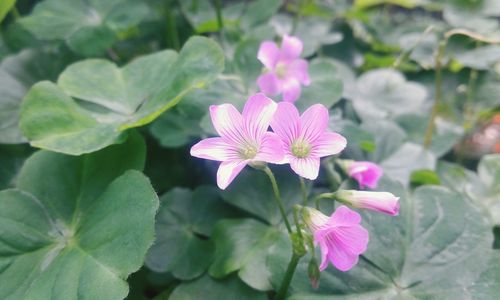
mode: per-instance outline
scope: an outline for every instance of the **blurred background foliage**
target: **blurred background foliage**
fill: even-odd
[[[419,203],[436,193],[458,204],[453,213],[466,215],[471,227],[460,233],[492,248],[500,248],[500,3],[496,0],[257,0],[253,1],[193,0],[42,0],[1,0],[0,8],[0,188],[13,187],[22,164],[34,151],[19,128],[21,102],[34,83],[43,80],[56,81],[69,64],[86,59],[103,58],[121,67],[138,57],[166,49],[180,50],[191,35],[206,35],[215,40],[224,50],[225,68],[213,82],[186,94],[181,101],[150,124],[138,128],[148,145],[145,172],[163,201],[157,221],[157,238],[164,242],[152,248],[142,269],[129,278],[131,299],[201,299],[200,291],[209,288],[213,291],[210,299],[265,299],[264,291],[270,290],[278,280],[280,256],[266,266],[266,254],[278,251],[269,245],[280,236],[270,224],[276,225],[276,207],[267,207],[266,184],[257,176],[245,173],[230,189],[222,193],[205,184],[213,183],[214,164],[208,162],[204,164],[189,158],[189,148],[196,140],[214,133],[207,113],[209,104],[232,103],[240,109],[248,96],[258,90],[255,81],[262,67],[255,57],[262,40],[278,40],[284,34],[294,34],[304,41],[304,56],[310,60],[311,85],[305,88],[297,106],[302,111],[313,103],[321,103],[331,109],[331,128],[347,137],[349,144],[343,156],[353,159],[375,161],[384,168],[388,185],[406,186],[404,201]],[[359,275],[327,274],[320,290],[321,294],[350,295],[375,290],[366,298],[389,297],[392,292],[380,287],[388,286],[368,260],[360,262]],[[244,243],[257,247],[246,253],[233,253],[230,262],[222,260],[232,252],[218,253],[215,249],[232,247],[229,226],[256,233]],[[439,285],[453,285],[447,281],[434,278],[435,285],[423,285],[412,290],[411,296],[424,297]],[[390,269],[389,278],[401,277],[408,284],[422,274],[401,274],[387,261],[374,262]],[[292,285],[295,299],[303,299],[310,291],[300,274]],[[318,190],[327,188],[333,166],[327,161],[318,186],[311,188]],[[489,270],[478,270],[479,285],[488,291],[488,280],[500,277]],[[209,203],[212,207],[208,215],[182,215],[187,209]],[[449,274],[474,264],[470,261],[461,268],[442,271],[424,267],[416,272]],[[284,183],[283,193],[290,195],[289,206],[295,202],[296,185]],[[413,236],[406,246],[418,253],[418,240]],[[495,240],[476,237],[483,231],[494,234]],[[241,218],[234,224],[216,221],[224,218]],[[435,292],[434,297],[453,298],[453,294]],[[372,243],[399,244],[399,239]],[[181,220],[172,225],[170,213]],[[448,222],[461,223],[459,214]],[[283,183],[295,180],[282,175]],[[167,242],[178,246],[161,248]],[[172,253],[168,261],[161,253]],[[359,283],[353,284],[349,276],[354,276]],[[474,217],[486,219],[480,225]],[[180,260],[193,260],[185,266]],[[477,267],[488,262],[477,260]],[[499,264],[497,252],[492,260]],[[380,253],[385,248],[374,245]]]

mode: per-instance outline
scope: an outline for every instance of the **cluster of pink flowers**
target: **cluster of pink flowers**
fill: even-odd
[[[318,177],[320,166],[320,158],[340,153],[346,147],[347,141],[342,135],[328,130],[329,113],[327,108],[320,104],[312,105],[301,116],[293,103],[300,97],[301,85],[309,85],[308,64],[306,60],[300,58],[303,46],[298,38],[285,36],[280,49],[274,42],[262,42],[257,58],[267,67],[262,75],[258,78],[257,83],[262,92],[249,97],[241,114],[232,104],[213,105],[209,108],[213,125],[219,136],[205,139],[191,147],[191,155],[197,157],[221,162],[217,174],[217,184],[222,190],[228,186],[247,164],[258,166],[263,163],[280,164],[290,164],[291,169],[300,176],[312,180]],[[329,217],[312,208],[304,208],[304,220],[313,234],[315,243],[319,244],[322,254],[320,270],[324,270],[330,261],[338,270],[347,271],[357,263],[359,255],[365,251],[369,240],[368,233],[360,224],[361,216],[347,207],[342,205]],[[399,211],[399,198],[387,192],[341,191],[335,193],[337,200],[358,208],[365,208],[392,215],[397,215]],[[347,174],[359,183],[361,188],[367,187],[375,188],[382,174],[382,169],[374,163],[366,162],[344,161],[344,168]],[[263,93],[270,95],[283,94],[283,102],[276,103]]]

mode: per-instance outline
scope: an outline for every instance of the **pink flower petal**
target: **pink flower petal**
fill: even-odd
[[[347,140],[341,135],[333,132],[324,132],[313,142],[313,146],[311,154],[317,157],[322,157],[339,154],[345,148],[347,144]]]
[[[276,43],[269,41],[264,41],[260,46],[257,57],[259,61],[261,61],[264,66],[271,70],[275,68],[274,67],[279,59],[280,51]]]
[[[259,89],[263,92],[268,95],[276,95],[280,93],[281,91],[281,85],[279,80],[275,74],[271,72],[269,72],[259,76],[257,80],[257,84],[259,87]]]
[[[229,104],[224,104],[220,105],[214,105],[210,106],[210,113],[213,125],[215,129],[223,139],[227,141],[230,144],[239,144],[244,143],[244,134],[242,133],[243,125],[243,120],[241,115],[233,105]]]
[[[190,154],[195,157],[212,160],[221,161],[236,159],[238,158],[238,154],[237,149],[233,146],[225,142],[222,138],[218,137],[209,138],[202,140],[193,146],[190,151]]]
[[[318,176],[320,164],[320,159],[312,157],[302,158],[293,157],[290,158],[290,165],[293,171],[299,175],[303,177],[311,180],[315,180]]]
[[[320,248],[321,252],[321,263],[319,267],[320,272],[321,271],[324,271],[328,266],[329,261],[328,256],[329,250],[327,245],[325,241],[323,240],[322,239],[319,243]]]
[[[299,82],[306,86],[310,85],[310,80],[308,72],[308,63],[306,60],[302,59],[298,59],[290,63],[287,69],[287,76],[297,79]]]
[[[289,148],[292,142],[299,136],[300,132],[300,117],[297,108],[293,104],[286,102],[280,102],[274,115],[273,119],[271,123],[271,127],[276,134],[282,139],[286,147]]]
[[[295,79],[288,79],[282,83],[283,99],[283,101],[288,102],[294,102],[300,97],[301,91],[301,87],[299,81]]]
[[[343,251],[341,248],[334,244],[330,247],[330,251],[328,257],[329,259],[336,268],[344,272],[349,270],[353,267],[358,263],[359,256],[357,255],[353,255]]]
[[[356,212],[350,209],[346,206],[344,205],[340,205],[331,216],[328,222],[328,224],[338,226],[355,225],[360,223],[361,221],[361,216]]]
[[[260,141],[264,134],[268,129],[274,114],[277,108],[277,104],[269,98],[261,93],[257,93],[256,95],[250,96],[245,105],[242,113],[245,126],[247,132],[252,139],[256,141]]]
[[[313,144],[317,139],[323,135],[328,125],[329,118],[329,114],[327,108],[320,104],[315,104],[307,109],[301,116],[301,136],[306,140]]]
[[[232,160],[230,161],[225,161],[221,163],[218,169],[217,174],[217,184],[220,189],[224,190],[234,179],[241,171],[247,164],[247,161],[237,160]]]
[[[349,176],[355,179],[359,184],[361,189],[365,187],[363,186],[367,186],[371,188],[376,188],[379,180],[383,174],[383,170],[381,167],[374,163],[366,161],[357,161],[353,162],[349,165],[348,172]]]
[[[279,137],[279,136],[272,132],[266,132],[262,139],[259,151],[255,158],[252,160],[257,161],[262,161],[277,164],[281,164],[285,163],[285,154],[284,150],[283,143]]]
[[[284,34],[281,46],[281,59],[287,61],[293,60],[299,58],[301,53],[303,49],[303,44],[301,40],[296,37],[285,35]]]

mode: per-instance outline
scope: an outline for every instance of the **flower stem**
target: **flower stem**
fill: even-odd
[[[166,21],[167,29],[166,27],[167,34],[167,38],[166,38],[171,47],[177,51],[181,50],[180,49],[180,44],[177,27],[176,25],[175,18],[171,11],[171,7],[166,7],[165,11]]]
[[[335,193],[324,193],[319,195],[314,198],[315,207],[319,210],[319,201],[323,199],[330,199],[335,200]]]
[[[442,94],[442,62],[441,62],[447,42],[447,38],[439,43],[438,49],[435,58],[435,99],[431,114],[425,135],[424,140],[424,148],[428,149],[432,141],[432,137],[435,125],[435,120],[437,116]]]
[[[301,256],[298,255],[294,253],[288,265],[286,272],[275,300],[284,300],[286,296],[287,291],[292,279],[296,268],[301,257]]]
[[[287,217],[282,199],[281,198],[280,193],[275,176],[274,175],[268,166],[265,166],[262,170],[264,171],[269,178],[271,182],[275,198],[277,204],[288,232],[291,237],[293,233],[293,232]]]
[[[301,189],[302,193],[303,201],[303,205],[306,206],[307,206],[308,202],[308,195],[306,186],[304,178],[299,176]]]
[[[341,185],[341,180],[342,180],[338,173],[334,170],[334,162],[330,160],[323,162],[324,169],[325,169],[328,180],[332,189],[335,190]]]
[[[11,13],[15,20],[18,20],[21,16],[18,10],[15,5],[13,5],[10,12],[11,12]]]
[[[221,4],[221,0],[215,0],[214,3],[215,1],[216,18],[217,18],[218,30],[221,31],[223,30],[224,25],[223,21]]]
[[[303,241],[302,230],[301,230],[299,221],[298,212],[301,208],[299,205],[295,205],[293,211],[294,222],[296,226],[297,234],[300,244],[304,245],[303,244]]]

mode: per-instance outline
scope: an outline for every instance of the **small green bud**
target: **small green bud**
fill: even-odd
[[[316,289],[319,287],[319,282],[321,274],[320,270],[319,269],[317,261],[315,257],[313,257],[310,261],[308,265],[308,276],[310,281],[313,288]]]

